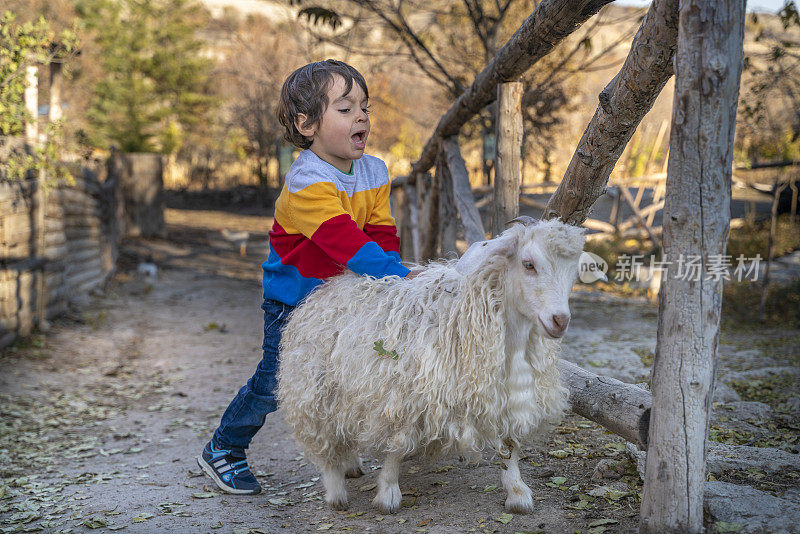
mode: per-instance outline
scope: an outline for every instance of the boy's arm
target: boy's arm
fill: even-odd
[[[399,250],[400,241],[397,235],[395,221],[391,215],[390,199],[391,187],[388,183],[379,188],[373,210],[370,214],[364,227],[364,232],[368,237],[374,241],[389,255],[395,258],[398,262],[401,261]]]
[[[295,192],[290,192],[286,200],[286,206],[290,221],[295,228],[319,247],[332,259],[359,274],[371,275],[377,278],[393,275],[405,277],[410,271],[399,262],[399,255],[388,254],[364,232],[360,230],[342,205],[335,186],[328,182],[318,182]]]

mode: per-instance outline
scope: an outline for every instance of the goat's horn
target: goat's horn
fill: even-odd
[[[506,226],[516,223],[519,223],[528,226],[536,224],[538,221],[532,217],[528,216],[520,216],[516,218],[505,223]]]

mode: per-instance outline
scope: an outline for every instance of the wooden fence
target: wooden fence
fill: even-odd
[[[0,348],[6,347],[19,336],[28,336],[35,328],[46,329],[49,320],[66,311],[72,301],[103,285],[114,273],[121,239],[124,235],[159,236],[164,232],[161,156],[154,154],[127,154],[113,153],[109,161],[77,169],[73,183],[60,182],[50,186],[41,187],[47,180],[0,181]]]
[[[18,336],[29,335],[35,327],[45,328],[48,320],[64,312],[72,299],[102,285],[114,271],[121,232],[119,190],[115,179],[102,182],[97,177],[104,169],[83,168],[72,184],[60,183],[50,187],[41,187],[39,180],[11,181],[0,182],[0,348],[7,346]]]

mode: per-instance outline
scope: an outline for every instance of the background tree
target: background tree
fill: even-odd
[[[88,38],[97,44],[98,59],[104,71],[95,86],[87,116],[89,124],[88,141],[99,146],[118,145],[121,150],[131,152],[155,151],[170,153],[178,149],[181,140],[190,135],[193,128],[207,120],[214,104],[210,95],[209,80],[212,62],[201,53],[206,44],[196,35],[196,29],[204,25],[205,13],[194,0],[77,0],[76,10],[86,29]]]
[[[759,160],[788,160],[800,158],[800,15],[794,2],[788,0],[775,18],[752,13],[748,15],[743,78],[739,104],[739,123],[737,131],[738,158],[746,163],[753,163]]]
[[[320,5],[310,1],[290,0],[291,4],[300,4],[299,17],[309,20],[309,31],[320,41],[333,44],[349,53],[381,59],[384,69],[409,73],[410,64],[438,88],[442,100],[450,101],[459,96],[538,3],[519,0],[462,0],[458,2],[402,0],[341,0]],[[524,77],[525,91],[523,102],[525,117],[526,151],[545,161],[554,144],[557,128],[581,89],[579,83],[582,74],[598,67],[599,60],[607,57],[620,44],[630,40],[643,15],[641,10],[621,10],[610,16],[604,12],[557,49]],[[466,138],[490,140],[494,130],[494,104],[463,128],[462,133]],[[615,39],[601,46],[593,46],[593,38],[608,24],[617,24]],[[484,143],[484,150],[491,153],[491,143]],[[606,61],[600,68],[614,65]],[[484,162],[492,155],[487,153]]]
[[[263,186],[268,184],[270,160],[278,158],[283,142],[283,129],[276,119],[276,108],[284,78],[300,63],[296,42],[285,38],[290,30],[259,16],[251,16],[241,21],[233,21],[227,31],[230,48],[227,53],[227,59],[221,63],[215,73],[220,82],[218,86],[221,100],[225,102],[224,122],[228,127],[242,132],[247,142],[243,147],[252,160],[255,173]]]

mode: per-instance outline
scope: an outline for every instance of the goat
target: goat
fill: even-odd
[[[344,476],[361,474],[360,451],[386,455],[373,504],[384,514],[398,511],[402,499],[398,481],[401,459],[409,454],[455,452],[475,458],[488,447],[497,451],[503,460],[502,483],[507,492],[506,509],[515,512],[533,511],[532,490],[520,479],[519,447],[560,417],[567,406],[568,390],[560,384],[556,362],[560,339],[569,324],[568,297],[578,274],[578,261],[584,243],[583,230],[555,221],[533,223],[523,218],[494,240],[473,244],[460,261],[434,262],[413,279],[359,277],[351,273],[335,277],[310,294],[292,313],[282,336],[278,396],[286,423],[322,474],[328,504],[336,510],[348,507]]]

